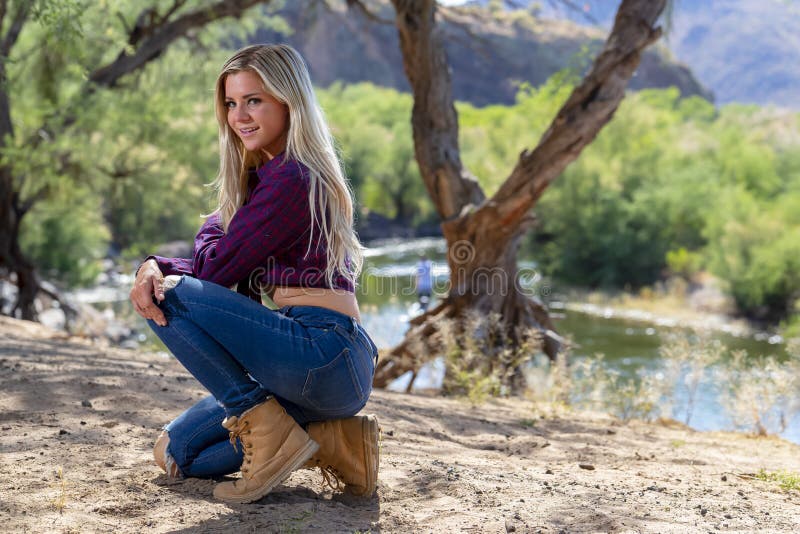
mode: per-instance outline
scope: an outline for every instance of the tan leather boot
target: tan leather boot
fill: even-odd
[[[153,452],[155,463],[170,477],[175,478],[180,477],[180,471],[177,465],[167,452],[167,447],[169,443],[169,437],[167,431],[164,429],[157,439],[154,445]]]
[[[335,490],[341,489],[340,482],[344,482],[346,492],[359,496],[371,496],[375,493],[379,463],[379,428],[376,416],[368,415],[312,423],[308,424],[308,433],[320,446],[318,451],[304,467],[320,467],[326,482]]]
[[[318,446],[273,397],[267,401],[247,411],[238,417],[226,418],[222,424],[230,433],[231,443],[235,445],[238,437],[244,452],[244,459],[241,468],[242,478],[232,482],[223,482],[214,487],[214,497],[229,502],[246,503],[260,499],[288,477],[290,473],[305,463],[317,451]]]

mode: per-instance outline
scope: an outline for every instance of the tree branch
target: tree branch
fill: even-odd
[[[172,42],[183,36],[190,30],[222,18],[241,16],[244,11],[258,4],[267,4],[270,0],[222,0],[210,6],[187,13],[172,21],[168,21],[163,17],[155,21],[138,20],[131,33],[131,38],[135,38],[133,32],[145,32],[139,39],[140,43],[135,52],[131,55],[124,51],[111,63],[91,72],[88,78],[93,85],[110,88],[115,87],[121,77],[143,67],[144,65],[160,56]],[[177,7],[173,5],[169,12],[173,14]],[[140,16],[147,16],[145,11]]]
[[[54,137],[55,122],[61,130],[71,127],[77,119],[75,104],[83,104],[87,95],[94,93],[98,87],[114,88],[122,77],[143,68],[146,64],[160,56],[172,42],[186,35],[189,31],[219,19],[229,17],[239,17],[249,8],[259,4],[269,4],[270,0],[222,0],[210,6],[190,12],[173,21],[168,21],[163,17],[158,18],[159,22],[146,22],[148,10],[143,11],[137,19],[137,23],[130,30],[128,42],[142,41],[132,56],[123,50],[113,62],[97,69],[88,75],[89,80],[78,101],[74,101],[46,118],[41,126],[28,138],[27,142],[33,149],[41,143]],[[182,0],[176,0],[169,12],[173,14]]]
[[[30,12],[31,6],[31,2],[24,2],[19,4],[14,14],[14,17],[8,31],[0,43],[0,57],[5,58],[9,56],[11,49],[17,40],[24,24]],[[3,6],[3,16],[0,20],[0,23],[5,16],[5,1]]]
[[[624,0],[619,8],[612,31],[591,69],[563,106],[533,151],[523,151],[515,168],[493,197],[471,215],[479,220],[501,220],[511,234],[548,186],[581,152],[610,120],[624,97],[627,84],[637,67],[644,49],[660,37],[662,31],[654,26],[667,0]]]
[[[186,4],[186,0],[174,0],[171,8],[160,18],[160,22],[163,23],[168,19],[178,10]]]

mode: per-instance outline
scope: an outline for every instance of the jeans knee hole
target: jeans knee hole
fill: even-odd
[[[164,279],[163,286],[164,292],[171,291],[181,283],[184,279],[184,275],[167,275]]]

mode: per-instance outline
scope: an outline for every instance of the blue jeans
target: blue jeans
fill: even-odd
[[[175,462],[184,476],[211,477],[236,472],[241,465],[242,455],[228,442],[228,432],[220,425],[225,417],[239,415],[273,396],[302,427],[312,421],[349,417],[355,414],[366,404],[371,390],[377,352],[377,348],[359,323],[351,317],[325,308],[309,306],[289,306],[276,310],[271,310],[244,296],[213,283],[183,276],[175,287],[165,292],[165,299],[159,304],[168,323],[164,328],[148,320],[149,325],[179,361],[212,394],[190,408],[166,426],[169,436],[168,457]]]

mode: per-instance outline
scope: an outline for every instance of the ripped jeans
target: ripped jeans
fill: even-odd
[[[165,427],[170,439],[167,451],[168,466],[174,463],[182,475],[193,477],[215,477],[239,471],[242,461],[241,449],[234,449],[228,438],[228,431],[220,425],[225,417],[239,415],[273,396],[302,427],[309,422],[353,416],[365,405],[371,392],[378,349],[356,319],[335,311],[313,306],[287,306],[274,311],[220,285],[183,275],[175,287],[165,291],[165,299],[159,304],[168,323],[164,328],[148,320],[150,327],[179,361],[212,394],[188,409]]]

